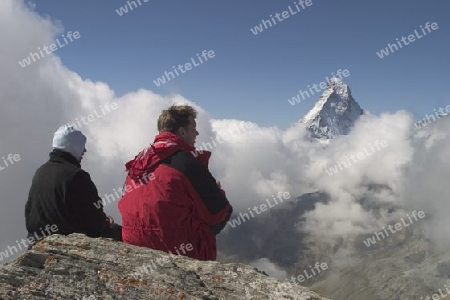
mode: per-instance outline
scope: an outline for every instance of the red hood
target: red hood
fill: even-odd
[[[143,150],[131,161],[127,162],[125,166],[129,176],[135,180],[135,181],[147,177],[147,175],[154,171],[161,161],[172,155],[176,152],[182,150],[190,152],[207,167],[211,156],[211,151],[200,151],[189,145],[179,136],[170,132],[163,132],[155,137],[154,143]]]

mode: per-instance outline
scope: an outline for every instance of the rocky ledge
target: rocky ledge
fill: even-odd
[[[251,299],[281,299],[322,300],[326,299],[304,287],[279,281],[254,268],[244,264],[197,261],[183,256],[170,255],[164,252],[124,244],[101,238],[94,239],[78,234],[66,236],[56,235],[48,237],[13,262],[0,266],[0,299],[91,299]]]

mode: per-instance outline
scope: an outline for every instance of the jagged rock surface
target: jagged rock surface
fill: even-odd
[[[347,135],[350,131],[356,121],[364,112],[352,96],[350,89],[343,81],[335,77],[334,77],[329,80],[327,87],[313,108],[301,119],[301,123],[306,124],[310,132],[311,137],[321,139],[329,139],[339,135]]]
[[[207,262],[194,260],[181,256],[171,256],[163,252],[124,244],[105,239],[94,239],[78,234],[66,236],[55,235],[48,237],[13,262],[0,267],[0,299],[134,299],[300,299],[319,300],[326,299],[304,287],[297,285],[287,286],[252,267],[242,264],[222,264],[218,262]],[[145,271],[138,269],[145,265],[152,266]],[[132,276],[139,271],[141,276]]]

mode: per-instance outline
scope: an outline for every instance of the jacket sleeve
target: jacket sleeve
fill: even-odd
[[[225,228],[226,224],[229,220],[232,214],[233,210],[231,206],[230,207],[228,216],[225,220],[220,223],[216,225],[210,225],[209,227],[216,235],[218,234]]]
[[[197,214],[206,224],[213,231],[217,234],[225,227],[227,221],[230,217],[232,212],[232,208],[223,190],[219,188],[215,179],[206,166],[193,157],[190,153],[184,153],[177,157],[182,159],[184,163],[181,171],[187,176],[195,191],[198,195],[199,201],[195,203],[195,207]],[[172,162],[175,165],[179,165],[176,160]]]
[[[71,208],[75,218],[78,222],[79,227],[83,233],[91,237],[109,237],[114,238],[117,234],[118,229],[110,227],[106,219],[106,215],[103,210],[103,205],[100,198],[99,198],[97,189],[95,185],[92,181],[89,174],[82,170],[77,173],[68,184],[66,198],[68,206]]]

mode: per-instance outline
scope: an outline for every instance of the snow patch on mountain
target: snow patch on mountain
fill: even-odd
[[[329,80],[327,87],[315,105],[299,122],[306,124],[312,137],[320,139],[330,139],[337,135],[346,135],[348,134],[358,118],[365,113],[353,97],[352,97],[350,88],[341,79],[334,77]]]

